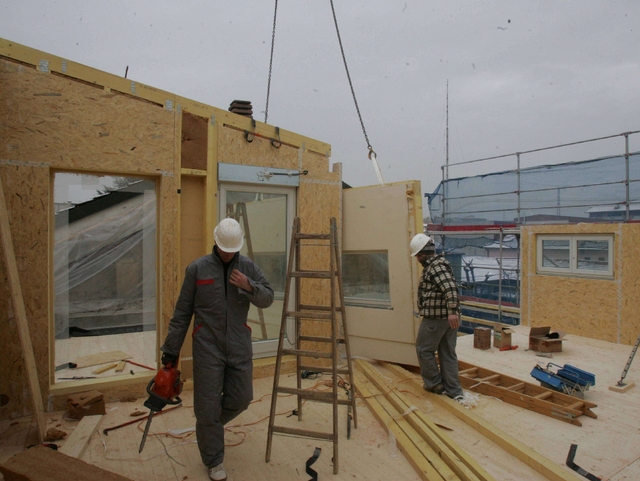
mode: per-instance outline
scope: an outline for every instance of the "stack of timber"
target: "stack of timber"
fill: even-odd
[[[454,442],[447,434],[420,411],[410,409],[411,404],[397,391],[386,385],[379,373],[366,362],[359,359],[356,363],[358,371],[354,372],[357,389],[374,416],[394,435],[399,449],[405,456],[423,480],[436,481],[447,480],[486,481],[495,480],[480,465]]]
[[[436,426],[428,431],[419,431],[422,441],[407,431],[399,429],[402,424],[410,424],[409,420],[413,415],[429,425],[427,416],[418,411],[406,412],[402,406],[394,410],[390,398],[402,398],[397,388],[410,389],[414,394],[419,393],[435,406],[442,409],[459,418],[470,428],[504,450],[508,456],[514,457],[545,478],[552,481],[573,481],[577,479],[572,473],[543,456],[500,429],[475,414],[461,404],[443,395],[437,395],[424,391],[420,377],[394,364],[382,362],[381,366],[395,378],[391,380],[384,377],[367,362],[358,360],[356,364],[359,371],[355,379],[361,396],[380,422],[396,435],[400,449],[423,479],[435,480],[480,479],[494,479],[471,457],[461,449],[456,447],[452,440]],[[459,459],[444,463],[454,474],[438,471],[435,465],[441,465],[426,448],[418,449],[419,445],[434,443],[436,438],[447,444]],[[445,461],[444,451],[432,448],[441,461]],[[453,469],[466,467],[464,477]],[[427,474],[426,469],[432,470]],[[425,462],[431,466],[424,466]]]
[[[597,415],[590,410],[598,406],[597,405],[566,394],[499,373],[461,361],[459,361],[459,367],[460,381],[464,389],[500,399],[505,402],[579,426],[583,426],[578,417],[584,415],[596,419]]]

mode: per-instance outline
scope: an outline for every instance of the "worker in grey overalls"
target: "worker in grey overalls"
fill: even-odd
[[[177,360],[192,318],[194,319],[193,334],[194,405],[198,448],[211,480],[222,481],[227,479],[223,464],[224,452],[224,425],[246,410],[253,398],[252,377],[252,350],[251,329],[246,322],[250,303],[260,308],[267,308],[273,303],[274,292],[259,268],[251,259],[239,254],[244,242],[242,229],[236,220],[227,217],[217,225],[214,231],[215,244],[211,254],[195,260],[187,267],[184,280],[164,344],[161,348],[163,365]]]

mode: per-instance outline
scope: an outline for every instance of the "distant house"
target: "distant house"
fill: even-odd
[[[587,211],[589,218],[592,220],[596,219],[612,221],[623,221],[627,219],[627,211],[625,205],[621,204],[616,204],[614,205],[608,205],[591,207]],[[629,203],[629,219],[640,219],[640,203]]]

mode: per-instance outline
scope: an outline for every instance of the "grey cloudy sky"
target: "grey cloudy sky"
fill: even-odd
[[[449,157],[453,163],[640,130],[640,3],[636,0],[475,0],[334,0],[338,23],[359,107],[385,181],[421,180],[423,192],[434,191],[442,177],[440,166],[445,163],[446,86],[449,81]],[[266,0],[174,0],[7,0],[0,7],[0,37],[123,77],[128,65],[128,78],[224,109],[235,99],[252,100],[256,120],[264,121],[274,2]],[[344,181],[354,186],[377,184],[347,80],[328,0],[279,0],[268,123],[332,144],[332,162],[342,162]],[[534,163],[579,160],[623,152],[623,140],[615,139],[556,154],[528,156],[526,160]],[[450,168],[451,178],[516,167],[513,162],[496,162],[484,167],[474,164]],[[631,150],[640,150],[640,138],[631,141]]]

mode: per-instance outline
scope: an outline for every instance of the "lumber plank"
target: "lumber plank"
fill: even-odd
[[[2,248],[11,289],[12,302],[20,341],[22,348],[29,386],[33,404],[33,408],[36,419],[40,443],[45,439],[46,424],[44,416],[44,405],[38,377],[36,364],[23,297],[12,238],[2,182],[0,178],[0,231],[2,239]]]
[[[366,379],[360,372],[354,370],[354,376],[356,383],[356,387],[361,396],[371,412],[381,425],[385,426],[395,436],[398,448],[415,470],[422,480],[427,481],[444,481],[444,479],[428,461],[423,454],[411,441],[398,425],[381,405],[378,399],[381,395]]]
[[[107,365],[92,371],[92,374],[100,374],[105,372],[111,369],[117,368],[119,365],[119,363],[111,363]]]
[[[551,481],[576,481],[576,477],[568,471],[557,465],[552,461],[536,452],[494,425],[488,422],[458,403],[443,396],[428,394],[430,401],[446,409],[502,448]],[[397,365],[384,363],[387,368],[403,379],[408,379],[416,386],[422,386],[415,376]]]
[[[461,481],[494,481],[493,477],[486,471],[421,411],[417,410],[407,414],[405,418],[409,423],[425,440],[429,445],[445,462]],[[397,387],[391,390],[389,385],[382,381],[382,377],[368,362],[357,360],[356,365],[379,391],[383,392],[385,396],[398,412],[406,413],[411,407],[410,403],[397,391]]]
[[[77,364],[77,368],[81,368],[113,362],[118,362],[122,360],[131,359],[133,356],[118,350],[84,356],[78,358],[73,361]]]
[[[97,429],[102,419],[103,415],[93,415],[89,416],[84,416],[80,421],[68,439],[60,449],[60,452],[69,456],[76,458],[81,458],[89,443],[91,436]]]

